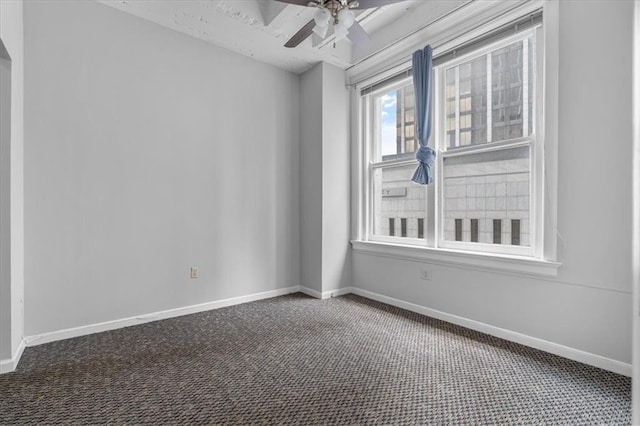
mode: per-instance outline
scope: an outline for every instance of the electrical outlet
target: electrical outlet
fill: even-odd
[[[199,278],[199,268],[197,267],[191,267],[190,270],[190,277],[191,279],[195,279]]]
[[[432,279],[432,275],[431,270],[425,269],[421,269],[420,274],[420,278],[423,280],[430,280]]]

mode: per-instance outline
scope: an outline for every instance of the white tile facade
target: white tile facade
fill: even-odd
[[[424,219],[423,232],[425,232],[426,220],[426,188],[411,181],[412,177],[417,165],[396,167],[379,171],[376,181],[378,190],[376,190],[376,204],[381,208],[375,209],[381,213],[375,217],[380,219],[375,221],[377,235],[390,235],[390,218],[394,219],[394,236],[402,236],[402,219],[406,219],[406,238],[419,238],[419,230],[418,219]],[[406,188],[406,196],[383,196],[384,191],[390,188]]]
[[[530,199],[529,158],[517,158],[498,161],[486,161],[473,164],[444,165],[443,200],[444,240],[455,241],[455,219],[462,219],[462,241],[471,242],[471,219],[478,219],[478,243],[494,243],[494,219],[501,219],[501,244],[512,244],[512,220],[516,219],[520,221],[520,245],[530,245],[529,221],[530,217]]]
[[[501,244],[512,244],[512,220],[516,219],[520,221],[520,245],[526,246],[530,245],[530,187],[529,158],[514,158],[499,161],[488,161],[466,164],[445,165],[442,170],[444,174],[443,189],[443,220],[444,240],[455,241],[455,219],[462,219],[462,241],[471,242],[471,219],[478,219],[478,243],[494,243],[494,219],[501,219]],[[374,220],[376,234],[390,236],[390,218],[394,219],[394,236],[402,236],[401,220],[406,218],[407,238],[418,238],[418,218],[426,219],[426,188],[410,181],[416,166],[411,165],[376,171],[375,211],[380,212]],[[406,195],[383,196],[383,192],[390,188],[406,188]]]

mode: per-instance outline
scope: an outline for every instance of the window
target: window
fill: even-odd
[[[530,238],[531,230],[518,228],[518,236],[509,235],[511,230],[502,228],[502,223],[525,222],[531,224],[533,202],[531,189],[534,158],[532,152],[536,134],[534,130],[535,104],[534,88],[536,83],[534,68],[535,37],[533,31],[528,31],[439,66],[436,70],[436,89],[441,92],[435,106],[436,116],[440,116],[439,124],[444,130],[440,139],[439,186],[441,197],[439,245],[443,247],[517,254],[533,255]],[[459,239],[458,222],[461,217],[464,221],[478,218],[473,240]],[[492,235],[488,232],[492,223],[493,229]],[[504,245],[500,249],[489,245]]]
[[[493,244],[501,244],[502,242],[502,220],[498,219],[494,219],[493,222]]]
[[[478,242],[478,219],[471,219],[470,223],[471,227],[471,242]]]
[[[520,245],[520,220],[518,219],[513,219],[511,222],[511,244],[515,246]]]
[[[391,76],[361,90],[365,193],[363,203],[365,240],[407,245],[542,258],[542,219],[542,148],[540,115],[542,110],[541,53],[537,42],[541,29],[541,13],[537,12],[537,20],[518,32],[501,30],[499,37],[492,33],[464,46],[459,55],[439,56],[436,48],[434,57],[433,126],[430,143],[437,151],[436,179],[433,185],[423,186],[412,183],[411,178],[416,169],[415,152],[419,145],[416,138],[413,81],[410,70]],[[395,218],[400,218],[399,229],[395,229]]]
[[[455,240],[457,241],[461,241],[463,240],[462,233],[463,233],[462,228],[462,219],[455,219]]]

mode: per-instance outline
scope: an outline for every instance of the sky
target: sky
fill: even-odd
[[[382,106],[382,115],[381,156],[397,154],[396,136],[397,134],[396,126],[397,114],[396,115],[397,107],[397,93],[395,90],[387,93],[380,99]]]

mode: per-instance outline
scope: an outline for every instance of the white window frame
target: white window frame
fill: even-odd
[[[543,53],[536,40],[541,36],[541,25],[502,39],[438,66],[434,70],[435,81],[434,124],[434,138],[438,154],[436,178],[437,182],[435,218],[437,229],[437,247],[473,252],[504,254],[541,258],[543,242],[540,235],[535,232],[541,224],[543,191],[542,181],[544,160],[538,146],[543,144],[540,122],[537,118],[541,115],[542,85],[534,79],[533,130],[530,135],[518,138],[463,147],[459,146],[459,126],[456,126],[456,147],[450,151],[446,144],[445,84],[445,73],[449,69],[479,57],[487,56],[488,79],[491,77],[490,60],[492,52],[503,47],[532,38],[536,56],[534,60],[535,74],[541,76],[541,71],[538,67]],[[495,244],[444,240],[444,208],[440,195],[443,194],[444,176],[437,171],[444,171],[444,159],[480,153],[526,147],[530,149],[530,217],[529,222],[530,246],[513,246],[509,244]],[[528,86],[527,82],[528,62],[526,47],[523,52],[523,135],[526,135],[528,123]],[[487,86],[487,140],[490,141],[491,123],[491,85]],[[456,100],[456,122],[459,121],[459,104]]]
[[[427,25],[406,39],[363,60],[347,69],[347,81],[352,88],[352,170],[352,246],[354,255],[362,254],[386,257],[405,261],[433,263],[486,271],[529,276],[556,277],[562,264],[556,260],[558,239],[557,230],[558,132],[559,31],[559,3],[542,0],[534,0],[522,4],[471,2],[461,7],[454,13]],[[437,246],[435,215],[427,217],[424,224],[427,245],[412,245],[405,242],[372,241],[370,233],[369,153],[365,138],[367,130],[364,126],[366,111],[363,104],[360,91],[409,69],[411,53],[429,43],[433,46],[435,57],[492,30],[541,9],[543,10],[542,36],[537,38],[537,73],[543,76],[542,98],[537,105],[539,112],[537,121],[542,130],[543,144],[537,144],[538,155],[544,152],[543,176],[544,194],[541,206],[536,207],[544,213],[537,216],[536,237],[540,242],[533,257],[449,249]],[[436,203],[435,185],[429,185],[428,206]],[[436,204],[434,212],[440,208]]]

